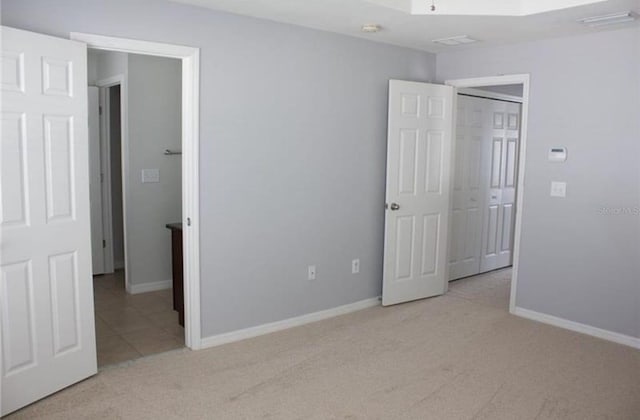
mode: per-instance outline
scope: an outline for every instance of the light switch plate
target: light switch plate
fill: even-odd
[[[552,181],[551,184],[551,191],[550,193],[551,197],[566,197],[566,182]]]
[[[158,183],[159,181],[159,169],[143,169],[141,172],[141,179],[142,183]]]

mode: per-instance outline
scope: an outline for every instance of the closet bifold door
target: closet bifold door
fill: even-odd
[[[520,113],[521,105],[517,103],[493,100],[489,102],[491,106],[490,113],[491,117],[488,134],[485,138],[489,152],[488,179],[488,192],[486,200],[482,241],[482,255],[480,267],[480,273],[506,267],[512,265],[516,203],[517,167],[520,136]]]

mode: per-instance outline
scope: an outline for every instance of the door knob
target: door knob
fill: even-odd
[[[395,211],[400,209],[400,208],[399,204],[395,203],[391,203],[390,208],[390,210]]]

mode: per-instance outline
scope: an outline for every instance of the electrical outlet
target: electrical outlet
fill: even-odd
[[[315,265],[311,265],[309,266],[308,267],[308,280],[315,280],[316,278],[316,267]]]
[[[353,260],[352,261],[352,274],[356,274],[360,272],[360,261],[359,259],[355,259]]]

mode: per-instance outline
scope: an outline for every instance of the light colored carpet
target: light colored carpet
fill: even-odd
[[[198,352],[182,350],[137,360],[127,365],[107,368],[96,376],[14,414],[9,418],[89,419],[496,419],[640,419],[640,352],[630,348],[508,315],[508,272],[504,271],[452,283],[450,292],[444,296],[387,308],[378,307],[293,329]]]

